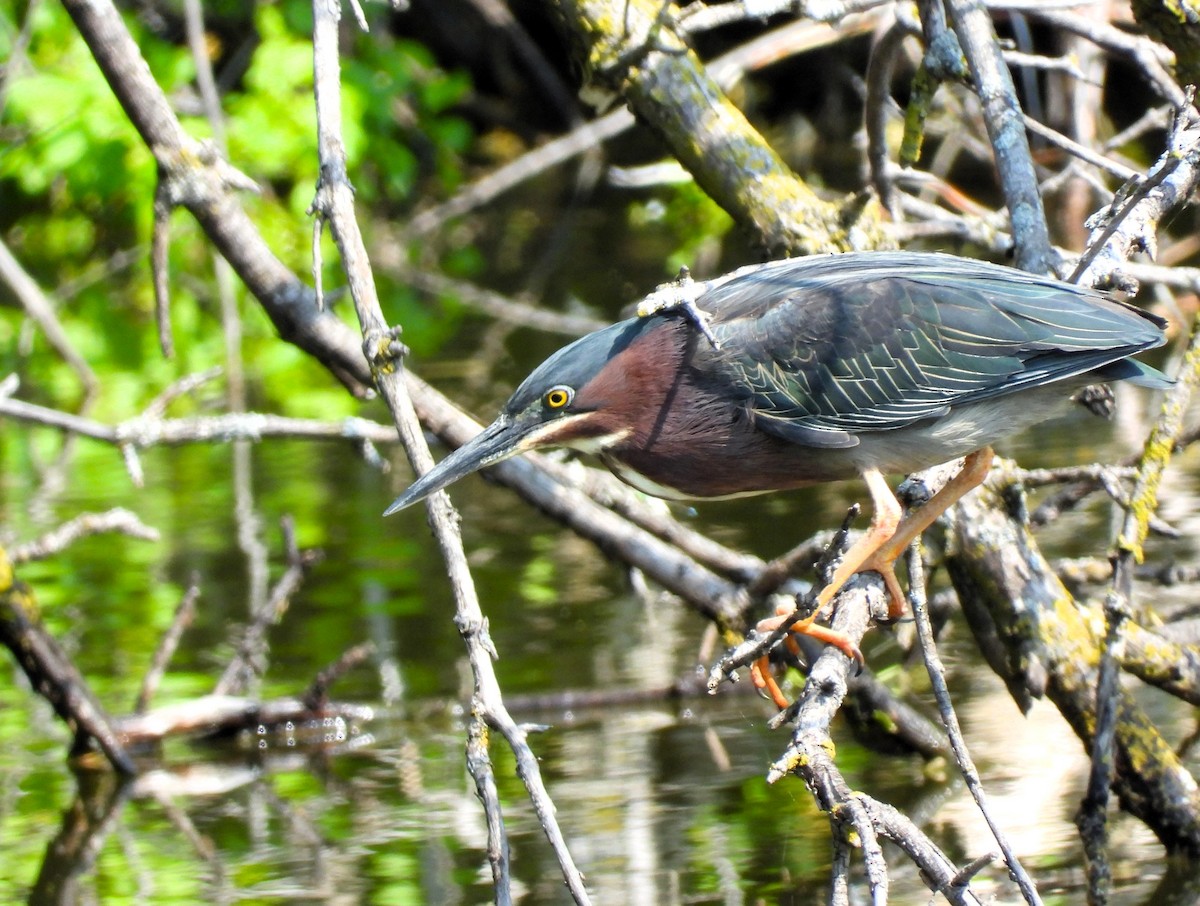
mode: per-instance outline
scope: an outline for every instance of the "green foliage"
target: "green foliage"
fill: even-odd
[[[110,420],[128,417],[175,378],[225,360],[208,240],[187,214],[173,215],[169,257],[171,311],[178,358],[167,362],[158,348],[148,261],[156,174],[153,158],[125,114],[64,10],[56,4],[23,5],[0,1],[0,59],[8,59],[26,14],[32,15],[27,60],[10,74],[0,120],[0,234],[26,269],[61,304],[61,319],[72,343],[102,377],[104,393],[91,415]],[[311,271],[311,222],[307,213],[318,178],[310,5],[296,0],[247,8],[226,4],[207,7],[210,28],[258,38],[248,66],[222,99],[229,160],[263,187],[261,194],[242,201],[272,250],[297,274]],[[390,38],[382,9],[377,29],[356,37],[342,69],[343,136],[366,235],[371,236],[370,210],[411,206],[416,192],[448,193],[463,180],[462,153],[471,145],[472,130],[453,110],[471,88],[466,74],[443,72],[427,49],[414,42]],[[242,305],[243,355],[254,364],[250,376],[257,403],[290,414],[336,416],[354,413],[357,405],[309,357],[277,339],[273,326],[254,304]],[[78,379],[53,355],[39,355],[46,345],[39,332],[23,333],[19,311],[0,308],[0,371],[21,373],[26,392],[57,406],[79,398]],[[462,313],[453,303],[430,304],[405,289],[383,285],[380,289],[390,316],[406,326],[406,342],[420,353],[433,351],[451,334]],[[126,19],[162,90],[171,98],[194,93],[195,63],[178,34],[170,40]],[[324,286],[334,291],[344,283],[334,245],[323,242]],[[209,122],[195,115],[181,117],[189,134],[202,139],[213,134]],[[111,269],[107,263],[120,253],[134,263]]]
[[[456,299],[444,295],[432,300],[429,296],[417,293],[408,285],[394,282],[382,275],[378,279],[382,308],[389,323],[402,325],[404,329],[403,339],[415,356],[424,357],[433,353],[454,336],[460,324],[464,311]]]
[[[225,104],[230,160],[255,180],[268,181],[287,201],[294,229],[305,215],[317,175],[316,120],[312,96],[313,68],[311,39],[289,29],[279,7],[259,7],[256,22],[262,42],[255,51],[251,65],[244,77],[242,90],[229,96]],[[354,146],[349,129],[346,136],[348,149]],[[309,195],[291,190],[305,185]]]
[[[381,42],[362,36],[358,41],[358,54],[344,65],[344,83],[353,90],[354,105],[347,104],[345,120],[348,131],[352,121],[361,139],[358,155],[348,151],[355,164],[359,192],[364,201],[388,201],[406,205],[422,178],[436,179],[435,191],[451,192],[463,179],[460,157],[474,136],[466,122],[448,111],[467,94],[471,86],[465,74],[441,72],[426,48],[412,41]]]
[[[692,266],[699,257],[701,247],[728,233],[733,225],[732,218],[692,181],[686,181],[670,187],[642,203],[630,206],[629,217],[632,226],[643,229],[659,229],[666,275],[674,276],[681,266]]]
[[[72,230],[57,226],[57,232],[45,234],[60,240],[45,249],[50,254],[72,253],[86,243],[77,235],[83,215],[129,213],[125,207],[114,211],[113,200],[126,203],[153,186],[150,157],[66,15],[58,5],[40,4],[34,9],[36,39],[31,43],[26,70],[10,81],[4,115],[6,142],[0,151],[0,181],[7,199],[14,190],[27,201],[41,201],[44,207],[58,213],[77,211]],[[13,217],[19,210],[6,206],[6,217]],[[14,30],[15,22],[8,21],[6,31]]]
[[[379,883],[372,892],[371,901],[382,906],[415,906],[426,901],[425,895],[416,879],[421,878],[420,863],[409,853],[380,853],[371,860],[372,874],[380,878],[387,879]]]

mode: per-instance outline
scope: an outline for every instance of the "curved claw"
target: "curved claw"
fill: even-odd
[[[856,643],[844,633],[815,623],[813,615],[790,626],[788,632],[794,635],[806,635],[820,642],[836,647],[856,665],[856,676],[860,674],[865,664],[865,659]],[[755,687],[769,696],[776,706],[782,710],[790,705],[771,673],[768,656],[764,655],[751,665],[751,679]],[[773,632],[789,614],[784,613],[762,621],[756,627],[761,632]],[[794,645],[793,639],[789,635],[787,643]]]
[[[895,622],[907,614],[907,608],[906,597],[895,574],[895,558],[888,559],[880,554],[875,554],[862,566],[860,571],[874,571],[880,575],[885,585],[888,595],[888,611],[886,620],[876,621],[882,624]]]
[[[852,575],[861,571],[875,571],[881,575],[889,596],[888,621],[895,621],[906,614],[906,599],[894,571],[895,560],[922,531],[967,492],[981,483],[987,475],[994,454],[989,446],[967,455],[961,470],[921,508],[908,514],[902,521],[898,503],[878,469],[867,469],[863,474],[875,506],[875,514],[870,529],[844,556],[833,576],[817,598],[814,614],[790,627],[790,633],[807,635],[838,648],[862,670],[864,658],[856,644],[843,633],[814,624],[815,615],[829,605]],[[751,673],[755,686],[766,691],[781,709],[788,704],[770,674],[768,660],[764,655],[752,666]],[[758,630],[765,632],[774,631],[788,618],[788,611],[785,607],[780,614],[759,623]]]
[[[764,655],[751,665],[750,672],[752,682],[756,689],[766,694],[781,711],[790,705],[771,673],[768,657]]]
[[[856,643],[844,633],[822,626],[812,624],[798,631],[793,626],[793,631],[797,631],[801,634],[808,635],[816,640],[837,648],[849,659],[855,663],[860,672],[865,663],[865,659]]]

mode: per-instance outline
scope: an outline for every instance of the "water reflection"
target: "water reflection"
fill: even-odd
[[[237,899],[447,903],[490,900],[481,809],[463,767],[463,660],[439,563],[420,511],[383,524],[378,514],[393,488],[347,449],[279,443],[251,450],[264,526],[274,526],[285,508],[295,516],[300,543],[326,551],[274,636],[265,693],[293,690],[349,645],[372,638],[379,652],[376,672],[351,675],[336,689],[339,697],[388,701],[391,710],[373,723],[374,745],[350,753],[289,746],[260,752],[172,751],[169,768],[120,789],[93,775],[69,776],[61,760],[62,732],[23,688],[0,686],[0,900],[141,899],[163,903]],[[521,711],[517,719],[549,725],[532,739],[569,841],[598,903],[811,902],[824,898],[830,863],[828,820],[796,780],[768,787],[762,778],[787,738],[766,728],[770,707],[738,688],[717,695],[651,704],[634,696],[612,707]],[[179,588],[199,571],[204,601],[161,693],[180,697],[206,691],[228,652],[228,626],[245,616],[246,574],[237,551],[225,454],[193,448],[154,452],[148,459],[146,492],[122,491],[119,469],[94,492],[107,505],[129,505],[165,532],[161,552],[126,539],[87,542],[24,576],[46,590],[47,617],[108,703],[129,702]],[[507,692],[511,697],[564,691],[658,690],[694,673],[704,623],[668,599],[634,594],[628,576],[598,553],[476,477],[455,490]],[[1083,885],[1072,818],[1082,788],[1086,756],[1055,710],[1041,703],[1023,718],[997,679],[985,671],[964,626],[956,624],[945,641],[959,712],[997,813],[1052,902],[1079,902]],[[976,810],[945,768],[868,752],[838,727],[838,761],[851,783],[930,823],[927,830],[952,857],[963,862],[995,848]],[[775,498],[698,508],[722,539],[769,557],[817,528],[835,524],[862,488],[849,484]],[[563,902],[560,876],[505,750],[493,751],[513,848],[515,873],[526,904]],[[1136,822],[1116,820],[1119,902],[1186,902],[1196,883],[1188,867],[1163,862],[1158,844]],[[1102,423],[1081,419],[1012,447],[1029,465],[1118,458],[1123,441]],[[1057,554],[1091,553],[1108,528],[1105,508],[1095,505],[1041,535]],[[1186,531],[1172,548],[1189,559],[1196,489],[1188,470],[1169,472],[1166,514]],[[920,671],[897,665],[886,631],[868,637],[871,664],[927,709]],[[1145,704],[1173,739],[1190,732],[1190,709],[1150,693]],[[891,891],[894,903],[926,902],[923,882],[899,860]],[[1013,892],[995,864],[983,871],[976,888],[1005,902]],[[62,504],[74,512],[96,504],[75,498]]]
[[[11,895],[28,889],[31,902],[74,902],[77,892],[127,894],[155,902],[290,898],[369,902],[474,902],[487,898],[482,812],[462,767],[462,727],[451,711],[440,711],[416,721],[394,715],[377,720],[375,745],[352,753],[284,747],[246,754],[210,749],[202,760],[152,772],[123,787],[107,774],[77,774],[78,795],[52,836],[52,822],[28,825],[15,853],[45,851],[41,869],[34,873],[35,860],[5,859],[5,875],[24,864],[30,874],[4,878]],[[828,823],[798,782],[767,788],[761,776],[784,739],[763,726],[769,709],[753,696],[735,693],[678,704],[520,715],[552,726],[533,740],[575,856],[584,867],[597,903],[754,902],[812,903],[822,898],[829,868]],[[973,695],[959,693],[968,732],[995,807],[1023,856],[1044,861],[1038,877],[1067,902],[1077,902],[1081,874],[1061,857],[1075,846],[1069,820],[1079,794],[1078,746],[1051,708],[1039,707],[1024,721],[998,685],[991,681]],[[935,839],[956,858],[967,859],[994,847],[959,786],[930,777],[914,759],[883,759],[859,749],[839,734],[839,761],[851,782],[930,822]],[[563,901],[557,869],[503,751],[495,756],[520,886],[532,904]],[[1148,902],[1160,877],[1143,860],[1157,864],[1157,846],[1131,822],[1120,822],[1117,838],[1125,903]],[[928,896],[920,879],[903,867],[893,878],[893,902],[924,902]],[[976,885],[981,893],[1011,894],[994,865]],[[180,863],[195,866],[186,880],[176,876]]]

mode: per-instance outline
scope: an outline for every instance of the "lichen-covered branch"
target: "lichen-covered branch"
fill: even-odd
[[[587,92],[608,104],[616,94],[629,103],[635,115],[652,125],[681,164],[692,173],[701,187],[739,223],[751,228],[765,247],[775,253],[812,253],[884,247],[886,236],[873,206],[843,209],[819,198],[781,159],[710,76],[674,22],[675,7],[649,0],[560,0],[553,5],[584,68]]]
[[[0,548],[0,643],[9,649],[34,689],[48,701],[74,734],[72,756],[86,756],[93,741],[116,770],[124,774],[134,774],[137,769],[114,728],[112,720],[93,694],[89,686],[53,636],[44,628],[32,588],[16,579],[6,553]]]
[[[1196,0],[1133,0],[1131,5],[1135,18],[1151,37],[1155,38],[1174,51],[1176,76],[1182,85],[1200,85],[1200,2]]]
[[[1004,485],[1004,475],[995,475],[979,492],[962,500],[953,519],[948,567],[970,623],[993,623],[1005,645],[1006,660],[992,665],[1009,684],[1052,700],[1085,745],[1090,748],[1095,725],[1097,670],[1105,628],[1102,610],[1074,601],[1035,546],[1026,528],[1012,519],[996,484]],[[1200,854],[1200,789],[1164,738],[1127,690],[1120,691],[1116,742],[1116,774],[1112,783],[1124,808],[1147,824],[1170,850]]]

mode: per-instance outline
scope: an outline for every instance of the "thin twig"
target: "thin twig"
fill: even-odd
[[[498,790],[487,739],[487,729],[483,721],[473,720],[469,723],[466,753],[467,768],[474,781],[477,795],[483,805],[487,827],[487,856],[491,867],[494,890],[494,900],[497,906],[511,906],[512,902],[510,862],[511,854]]]
[[[304,704],[313,711],[319,711],[327,705],[329,700],[329,687],[347,673],[364,663],[375,653],[374,643],[366,642],[352,647],[346,651],[335,661],[320,671],[314,679],[303,697]]]
[[[114,508],[103,512],[81,514],[32,541],[12,547],[9,556],[12,563],[19,564],[34,560],[40,560],[61,552],[80,539],[95,534],[113,532],[148,541],[160,541],[159,532],[143,523],[136,514],[123,508]]]
[[[912,34],[905,23],[897,21],[884,34],[873,49],[866,74],[866,95],[864,103],[864,119],[868,143],[867,159],[870,170],[871,182],[883,205],[893,218],[900,216],[894,193],[893,168],[890,161],[887,127],[889,115],[894,109],[890,89],[895,65],[905,42]]]
[[[352,417],[337,421],[322,421],[251,412],[172,419],[143,415],[112,425],[35,404],[0,396],[0,415],[64,431],[118,446],[125,445],[140,449],[163,445],[169,446],[196,443],[227,443],[234,440],[260,441],[265,438],[368,441],[374,444],[388,445],[396,442],[395,432],[387,426],[361,418]]]
[[[447,221],[478,208],[519,184],[595,147],[633,127],[636,121],[633,113],[623,107],[575,127],[566,134],[524,154],[465,187],[448,200],[417,214],[407,225],[406,234],[412,239],[434,232]],[[870,31],[885,18],[886,5],[872,0],[857,5],[863,8],[862,14],[847,15],[834,24],[797,20],[753,40],[708,63],[707,68],[716,82],[726,86],[740,79],[745,72],[762,68],[788,56]]]
[[[313,203],[313,211],[328,224],[340,254],[363,335],[364,348],[376,385],[393,415],[401,440],[417,474],[423,474],[434,465],[404,382],[401,358],[404,351],[383,316],[362,237],[355,218],[353,192],[348,178],[341,126],[338,43],[339,4],[334,0],[314,0],[314,88],[316,100],[321,179]],[[425,505],[446,566],[456,604],[455,621],[466,646],[475,684],[471,713],[473,723],[482,722],[503,736],[515,754],[518,771],[558,860],[571,896],[580,905],[591,901],[555,816],[555,808],[543,783],[537,759],[529,748],[525,733],[507,713],[492,662],[495,654],[464,552],[456,514],[445,492],[431,494]],[[476,759],[468,764],[485,772],[475,779],[482,789],[493,783],[490,764]],[[506,902],[511,895],[505,874],[493,873],[498,902]],[[498,815],[489,816],[489,830],[494,830]],[[471,732],[484,734],[482,725]],[[495,838],[488,846],[500,847]]]
[[[169,705],[156,707],[143,714],[131,714],[115,719],[114,724],[121,738],[133,745],[159,742],[175,736],[216,736],[257,729],[263,734],[279,734],[320,746],[346,742],[348,738],[337,738],[349,728],[374,720],[375,710],[372,706],[329,701],[321,714],[315,714],[300,698],[284,697],[263,700],[255,697],[210,694],[191,698]],[[337,728],[332,734],[324,722],[325,718],[332,720]],[[352,737],[363,740],[366,733]]]
[[[76,666],[58,642],[43,625],[35,595],[30,587],[17,579],[4,551],[0,547],[0,643],[9,649],[33,688],[48,701],[73,734],[72,755],[86,756],[93,740],[115,770],[127,775],[135,774],[137,769],[111,719]]]
[[[577,337],[605,326],[610,322],[588,316],[550,311],[522,302],[512,300],[499,293],[438,272],[404,267],[398,275],[419,290],[429,293],[450,295],[461,302],[491,316],[502,323],[529,327],[547,332]]]
[[[173,359],[174,351],[170,313],[170,283],[169,264],[171,199],[167,180],[161,172],[156,188],[153,205],[153,221],[150,258],[155,305],[155,319],[157,324],[160,350],[165,358]]]
[[[836,535],[826,532],[822,532],[799,543],[790,550],[766,563],[745,589],[754,600],[775,593],[795,572],[811,563],[815,565],[821,562],[823,557],[827,557],[829,549],[836,549],[838,542]]]
[[[783,714],[795,717],[795,731],[783,754],[770,767],[766,780],[773,784],[793,771],[811,787],[820,807],[836,820],[835,834],[852,828],[858,835],[873,902],[886,903],[888,884],[887,870],[873,825],[867,813],[838,770],[830,754],[829,725],[846,697],[850,663],[838,650],[829,648],[814,662],[798,701]],[[882,580],[871,582],[856,576],[849,581],[839,598],[832,627],[857,644],[867,629],[873,605],[882,593]]]
[[[953,862],[904,814],[892,806],[860,793],[857,797],[870,817],[877,833],[900,847],[921,870],[923,878],[934,893],[941,893],[954,906],[981,906],[981,902],[969,887],[970,881],[979,870],[999,857],[990,853],[973,861],[961,869],[957,869]]]
[[[1121,282],[1114,277],[1123,270],[1124,263],[1136,249],[1155,252],[1157,229],[1166,213],[1185,202],[1200,181],[1200,119],[1190,105],[1195,89],[1190,89],[1185,95],[1185,102],[1177,108],[1174,125],[1169,135],[1167,148],[1144,178],[1135,180],[1125,186],[1105,212],[1089,220],[1088,226],[1092,228],[1087,250],[1077,263],[1070,280],[1092,286]]]
[[[1061,148],[1080,160],[1111,176],[1124,180],[1134,178],[1139,174],[1134,169],[1094,151],[1088,147],[1067,137],[1057,130],[1047,126],[1028,115],[1024,115],[1023,121],[1027,130]]]
[[[1096,694],[1096,714],[1087,792],[1076,818],[1083,842],[1088,874],[1088,898],[1095,903],[1107,902],[1112,880],[1107,855],[1107,807],[1114,774],[1120,700],[1119,655],[1132,613],[1131,593],[1134,564],[1143,560],[1143,545],[1157,504],[1157,489],[1183,428],[1183,416],[1200,373],[1200,325],[1194,325],[1177,384],[1168,392],[1160,416],[1146,442],[1139,473],[1116,545],[1112,579],[1104,606],[1106,630],[1100,653]],[[1191,193],[1200,178],[1200,124],[1190,106],[1192,89],[1185,94],[1186,105],[1177,108],[1167,150],[1144,181],[1129,188],[1119,207],[1116,200],[1094,229],[1089,249],[1076,267],[1074,277],[1091,284],[1113,276],[1134,247],[1154,249],[1157,227],[1163,216]]]
[[[217,855],[217,851],[212,839],[200,831],[186,811],[170,796],[164,791],[157,791],[153,795],[166,816],[184,838],[191,843],[197,855],[207,863],[210,870],[222,875],[225,871]]]
[[[1066,10],[1041,3],[1032,3],[1025,10],[1029,15],[1057,28],[1079,35],[1109,52],[1123,56],[1130,60],[1160,96],[1176,107],[1184,102],[1184,93],[1169,73],[1170,55],[1166,48],[1143,35],[1131,34],[1113,25]]]
[[[54,310],[55,306],[11,252],[6,244],[0,239],[0,281],[7,285],[32,320],[36,322],[50,344],[77,375],[89,396],[97,387],[98,382],[94,371],[72,344]]]
[[[1050,485],[1082,481],[1091,482],[1099,486],[1110,484],[1122,479],[1130,479],[1136,476],[1137,469],[1131,466],[1111,465],[1099,463],[1085,465],[1034,469],[1017,468],[1006,476],[1028,488],[1044,487]]]
[[[172,402],[181,397],[192,393],[201,386],[221,376],[223,370],[219,365],[187,375],[173,382],[158,394],[154,398],[142,411],[142,418],[156,418],[161,417]]]
[[[813,586],[804,596],[795,596],[793,610],[772,632],[765,634],[751,632],[744,641],[728,652],[710,669],[707,682],[708,691],[713,694],[724,680],[737,681],[736,670],[749,665],[770,652],[787,637],[792,626],[809,615],[815,605],[819,588]],[[858,517],[859,507],[856,503],[849,508],[840,528],[825,548],[817,564],[818,575],[823,575],[829,570],[834,562],[846,550],[851,524]]]
[[[1057,518],[1064,512],[1073,508],[1097,489],[1103,487],[1107,490],[1104,478],[1104,470],[1100,470],[1092,475],[1087,475],[1047,497],[1033,512],[1029,518],[1030,524],[1036,526],[1045,525]],[[1200,439],[1200,425],[1181,433],[1173,445],[1173,452],[1177,452]],[[1127,469],[1135,469],[1141,454],[1127,458],[1120,463],[1114,466],[1111,474],[1118,477]]]
[[[1119,664],[1127,622],[1132,616],[1132,584],[1134,565],[1144,559],[1143,547],[1158,500],[1158,488],[1180,432],[1195,387],[1200,381],[1200,322],[1196,322],[1175,384],[1167,393],[1159,417],[1146,440],[1138,475],[1115,547],[1112,580],[1105,601],[1106,632],[1098,670],[1096,727],[1092,747],[1088,788],[1077,819],[1085,847],[1089,877],[1089,896],[1096,902],[1106,902],[1112,877],[1107,864],[1107,807],[1112,778],[1119,703]]]
[[[1041,903],[1036,886],[1019,861],[1011,845],[989,809],[985,792],[961,731],[950,697],[945,678],[945,670],[937,651],[926,603],[924,569],[919,540],[908,549],[906,561],[909,578],[909,599],[926,668],[944,725],[947,731],[957,764],[969,790],[1003,854],[1006,863],[1027,903],[1034,906]]]
[[[147,711],[164,673],[184,633],[193,621],[200,592],[197,576],[193,576],[191,583],[177,606],[170,625],[160,640],[143,681],[134,706],[134,713],[142,714]]]
[[[268,628],[278,622],[289,606],[291,597],[298,589],[309,566],[321,557],[317,551],[302,551],[296,546],[293,521],[289,516],[280,519],[287,558],[287,568],[273,588],[263,605],[252,615],[234,654],[213,691],[213,695],[239,695],[245,691],[253,677],[262,675],[266,666],[267,641],[266,636]]]

